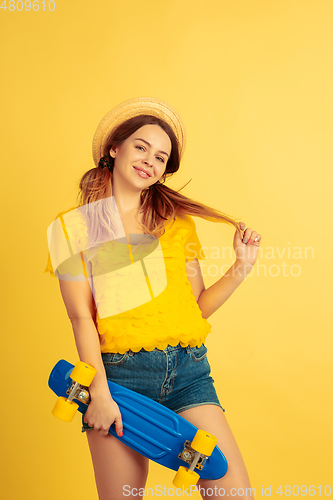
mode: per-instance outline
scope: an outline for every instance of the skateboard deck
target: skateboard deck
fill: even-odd
[[[110,425],[109,433],[128,446],[144,456],[166,467],[177,471],[180,466],[186,466],[192,448],[183,449],[186,443],[190,445],[198,429],[184,418],[161,404],[153,400],[113,382],[108,381],[109,388],[113,399],[118,405],[121,413],[123,425],[123,437],[116,435],[115,424]],[[202,479],[217,479],[223,477],[227,471],[228,465],[227,460],[219,448],[215,446],[210,456],[199,460],[195,470]],[[53,368],[49,377],[48,385],[57,396],[67,398],[71,388],[74,383],[70,376],[75,366],[64,360],[60,360]],[[74,397],[73,401],[78,404],[78,411],[84,414],[88,407],[89,402],[83,402]]]

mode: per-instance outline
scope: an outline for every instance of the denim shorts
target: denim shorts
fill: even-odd
[[[102,358],[106,372],[107,379],[153,399],[177,413],[197,406],[209,404],[216,405],[225,410],[220,403],[214,385],[214,381],[210,374],[211,369],[207,357],[207,347],[203,344],[199,347],[183,347],[179,344],[175,346],[168,346],[164,351],[156,348],[152,351],[141,350],[136,353],[130,350],[123,354],[115,353],[102,353]],[[82,415],[82,432],[92,429],[85,421]]]

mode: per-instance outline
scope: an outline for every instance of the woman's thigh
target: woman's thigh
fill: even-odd
[[[125,498],[138,498],[139,489],[145,487],[148,471],[148,459],[125,445],[110,434],[103,436],[96,430],[90,430],[86,432],[93,463],[96,484],[99,496],[99,500],[122,500]],[[128,493],[133,491],[133,496]]]
[[[184,411],[179,414],[197,427],[206,431],[212,434],[218,438],[217,444],[225,456],[228,462],[228,469],[226,474],[221,478],[217,480],[199,480],[198,484],[201,488],[201,494],[202,498],[211,500],[223,498],[223,487],[225,491],[224,497],[230,497],[234,499],[248,499],[253,498],[249,477],[240,451],[228,423],[223,411],[220,407],[213,405],[202,405]]]

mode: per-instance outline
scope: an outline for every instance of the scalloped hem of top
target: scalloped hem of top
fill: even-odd
[[[206,338],[202,339],[203,340],[198,339],[192,346],[190,342],[183,342],[179,339],[175,340],[173,343],[167,342],[169,341],[163,342],[162,346],[158,346],[154,345],[153,347],[149,346],[143,346],[136,348],[129,347],[127,348],[116,350],[101,350],[101,353],[106,354],[111,353],[115,353],[124,354],[128,351],[131,351],[136,353],[143,349],[149,352],[153,351],[155,349],[163,350],[170,346],[174,347],[178,345],[179,344],[184,348],[188,346],[188,345],[191,347],[200,346],[205,342]]]

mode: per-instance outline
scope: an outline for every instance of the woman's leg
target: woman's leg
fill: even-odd
[[[202,499],[217,500],[228,497],[235,500],[255,498],[252,494],[249,477],[241,454],[227,421],[223,411],[219,406],[213,405],[202,405],[184,411],[179,414],[197,427],[211,433],[218,438],[217,446],[221,449],[228,462],[228,469],[226,474],[221,478],[217,480],[199,480],[198,485],[202,488],[201,493]],[[207,488],[213,488],[214,495],[211,490]],[[225,490],[224,497],[222,487]],[[206,495],[202,493],[207,491]]]
[[[86,432],[89,445],[94,468],[96,484],[99,496],[99,500],[124,500],[124,498],[139,498],[139,489],[145,487],[148,471],[148,459],[125,445],[110,434],[103,436],[96,430],[90,430]],[[128,492],[133,490],[133,496]],[[137,487],[137,491],[132,489]]]

